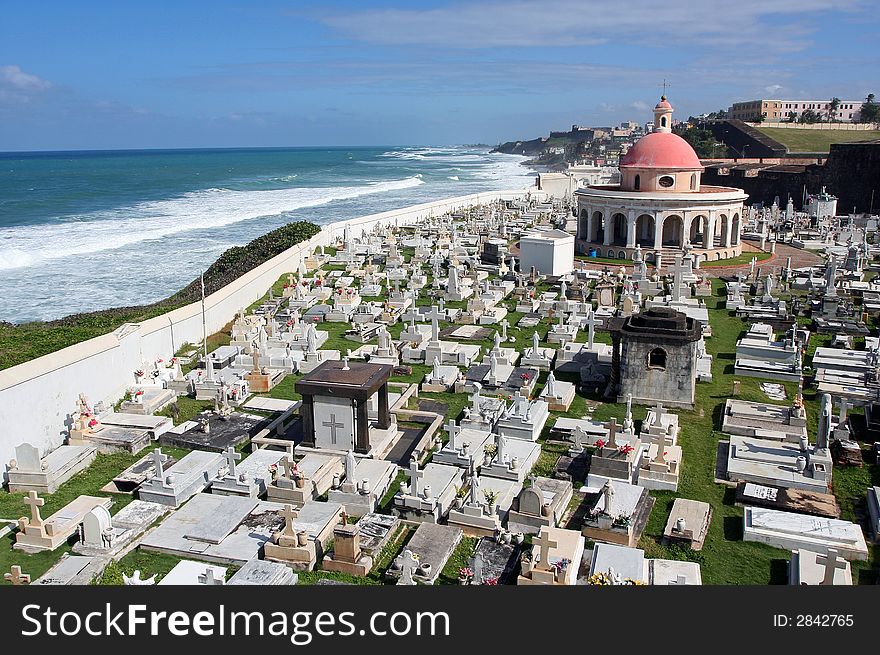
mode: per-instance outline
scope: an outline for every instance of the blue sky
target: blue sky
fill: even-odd
[[[628,0],[624,2],[581,0],[382,2],[253,2],[47,2],[7,3],[0,22],[0,150],[255,146],[492,143],[564,129],[573,123],[605,125],[627,120],[647,121],[664,77],[671,83],[668,94],[680,117],[729,106],[732,101],[771,96],[861,99],[870,91],[880,96],[880,22],[876,0]]]

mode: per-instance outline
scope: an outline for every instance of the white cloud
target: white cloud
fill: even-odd
[[[780,90],[783,89],[783,86],[778,84],[773,84],[765,87],[764,88],[765,91],[770,94],[774,94]]]
[[[631,0],[625,3],[610,3],[593,0],[508,0],[487,0],[482,2],[458,2],[430,9],[364,9],[326,15],[321,21],[355,40],[386,45],[415,45],[465,48],[585,46],[624,41],[661,46],[682,43],[734,48],[751,45],[767,50],[791,51],[810,47],[805,37],[813,31],[800,22],[822,13],[859,9],[867,5],[867,0],[740,0],[732,11],[727,0],[670,0],[659,4],[654,0]],[[768,24],[773,21],[773,38],[768,38]]]
[[[0,102],[21,103],[27,103],[36,95],[51,88],[51,83],[36,76],[25,72],[18,65],[0,65]]]
[[[650,108],[647,102],[639,100],[632,102],[630,106],[634,109],[641,111],[646,111]]]

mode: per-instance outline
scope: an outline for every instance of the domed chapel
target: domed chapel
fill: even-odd
[[[664,95],[654,109],[654,130],[637,141],[620,160],[620,185],[586,186],[575,191],[578,214],[576,249],[583,254],[593,251],[598,256],[633,260],[635,250],[640,248],[644,261],[654,261],[662,254],[662,261],[671,263],[678,252],[689,251],[697,262],[727,259],[742,253],[741,237],[743,205],[748,196],[741,189],[701,184],[702,165],[692,146],[672,131],[673,108]]]

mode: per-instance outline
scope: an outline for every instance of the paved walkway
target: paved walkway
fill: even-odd
[[[770,258],[758,262],[757,266],[765,272],[770,271],[778,272],[784,268],[788,257],[791,257],[791,267],[795,269],[817,265],[823,261],[820,256],[812,252],[784,244],[778,243],[776,247],[776,251]],[[750,267],[749,263],[728,266],[714,266],[701,268],[699,272],[709,277],[721,277],[735,275],[739,272],[748,272]],[[578,258],[576,262],[577,267],[601,271],[606,268],[614,272],[622,266],[629,271],[633,264],[597,262],[593,264]],[[754,252],[762,252],[757,246],[744,240],[743,245],[743,253]],[[664,270],[674,262],[664,261]],[[649,263],[649,272],[654,269]]]

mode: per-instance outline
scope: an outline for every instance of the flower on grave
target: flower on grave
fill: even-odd
[[[621,454],[627,455],[631,453],[634,449],[633,445],[628,444],[624,444],[618,447],[618,452],[623,453]]]
[[[490,577],[492,578],[487,578],[483,580],[483,584],[486,585],[492,586],[496,586],[500,583],[497,577]]]
[[[96,418],[92,418],[88,423],[88,427],[92,428],[98,425],[98,422]]]
[[[177,363],[178,359],[176,356],[170,359],[170,362],[172,365]]]
[[[269,471],[274,474],[277,470],[278,469],[278,465],[276,464],[270,464],[268,468]]]
[[[606,445],[606,441],[602,439],[598,439],[595,443],[595,444],[598,449],[602,449]]]
[[[143,377],[144,375],[144,371],[140,369],[135,371],[135,376],[138,377]]]
[[[522,380],[526,382],[530,380],[532,378],[531,377],[528,373],[524,373],[520,376]]]
[[[155,361],[158,363],[163,363],[164,361],[164,359],[163,358],[159,358]]]
[[[551,564],[551,565],[556,571],[558,576],[568,569],[568,567],[571,562],[572,561],[566,558],[563,558]]]
[[[468,579],[472,578],[474,574],[472,569],[468,567],[460,567],[458,574],[460,579]]]

